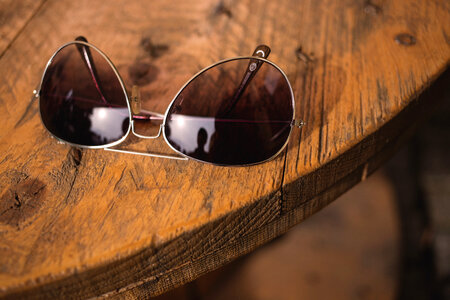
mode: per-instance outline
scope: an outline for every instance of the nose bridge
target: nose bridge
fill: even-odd
[[[135,127],[135,120],[141,120],[145,121],[152,122],[159,120],[159,121],[164,119],[164,115],[162,114],[142,109],[141,104],[141,95],[139,87],[137,85],[133,85],[132,87],[130,99],[130,105],[132,116],[131,125],[132,133],[137,137],[144,139],[154,139],[158,138],[161,134],[163,125],[162,122],[159,126],[158,134],[151,136],[143,135],[136,132]]]
[[[137,137],[144,139],[155,139],[159,137],[160,137],[162,131],[163,125],[164,124],[160,124],[159,127],[159,129],[157,135],[151,136],[147,136],[139,134],[135,132],[134,120],[132,120],[131,123],[131,127],[133,135],[135,135]]]

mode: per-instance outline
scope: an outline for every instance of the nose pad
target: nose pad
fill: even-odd
[[[130,99],[130,104],[133,115],[139,115],[141,111],[141,97],[139,88],[136,84],[132,87],[132,91]]]

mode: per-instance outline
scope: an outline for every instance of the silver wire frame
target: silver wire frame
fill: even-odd
[[[42,115],[40,111],[41,122],[49,133],[57,140],[66,144],[76,147],[91,149],[102,149],[115,152],[139,155],[162,158],[181,160],[187,160],[191,159],[197,161],[218,166],[229,166],[200,160],[190,157],[179,151],[170,144],[165,134],[164,128],[169,110],[178,96],[190,82],[204,72],[218,65],[229,61],[243,59],[256,59],[270,64],[280,71],[286,80],[289,87],[292,101],[293,113],[290,131],[285,143],[276,154],[265,160],[260,162],[234,166],[248,166],[263,163],[273,159],[283,151],[288,143],[293,127],[297,127],[301,128],[304,124],[302,120],[295,120],[295,104],[293,91],[290,83],[285,73],[274,63],[266,59],[255,56],[240,56],[219,61],[201,70],[189,79],[181,88],[171,101],[164,115],[163,121],[156,136],[144,136],[136,133],[134,129],[134,122],[129,98],[123,81],[117,69],[107,55],[95,46],[87,42],[81,41],[71,41],[66,43],[56,50],[49,60],[45,68],[38,88],[34,91],[35,97],[40,99],[40,92],[45,74],[55,56],[64,48],[73,44],[79,44],[87,46],[95,50],[106,60],[113,70],[119,81],[124,93],[126,99],[130,121],[128,129],[125,135],[119,140],[109,144],[96,146],[87,146],[69,142],[62,139],[56,136],[51,132],[47,128],[42,120]],[[137,138],[148,139],[154,139],[159,138],[162,132],[166,144],[178,155],[166,155],[148,152],[141,152],[130,150],[126,150],[111,148],[120,144],[128,137],[130,130]],[[152,113],[150,114],[162,115],[158,113]]]

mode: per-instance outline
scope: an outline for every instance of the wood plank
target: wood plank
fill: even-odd
[[[40,297],[88,297],[147,289],[154,295],[190,280],[256,248],[325,206],[380,165],[408,135],[416,117],[430,109],[426,102],[415,98],[446,69],[450,57],[448,7],[445,1],[402,1],[372,4],[362,1],[222,1],[111,1],[107,4],[85,0],[76,2],[49,0],[24,29],[0,59],[0,125],[0,233],[0,285],[2,295]],[[250,54],[256,44],[265,43],[272,47],[271,59],[285,70],[293,85],[297,103],[297,115],[305,119],[307,126],[301,131],[294,131],[287,154],[265,164],[246,168],[220,168],[196,163],[144,158],[93,150],[82,151],[58,144],[42,129],[35,105],[29,99],[48,58],[57,47],[78,35],[83,35],[106,52],[115,63],[128,86],[132,83],[135,69],[146,65],[154,73],[144,81],[143,97],[147,108],[163,111],[182,84],[199,69],[222,58]],[[165,151],[164,144],[138,143],[132,139],[130,147]]]
[[[9,46],[14,39],[19,35],[22,29],[23,29],[33,16],[43,4],[46,0],[38,0],[40,1],[32,0],[17,1],[11,0],[1,0],[0,3],[0,57]]]

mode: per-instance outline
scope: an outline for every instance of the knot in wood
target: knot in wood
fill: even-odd
[[[400,33],[402,34],[398,34],[395,38],[395,40],[398,44],[406,46],[411,46],[416,44],[416,38],[410,34],[406,33]]]

